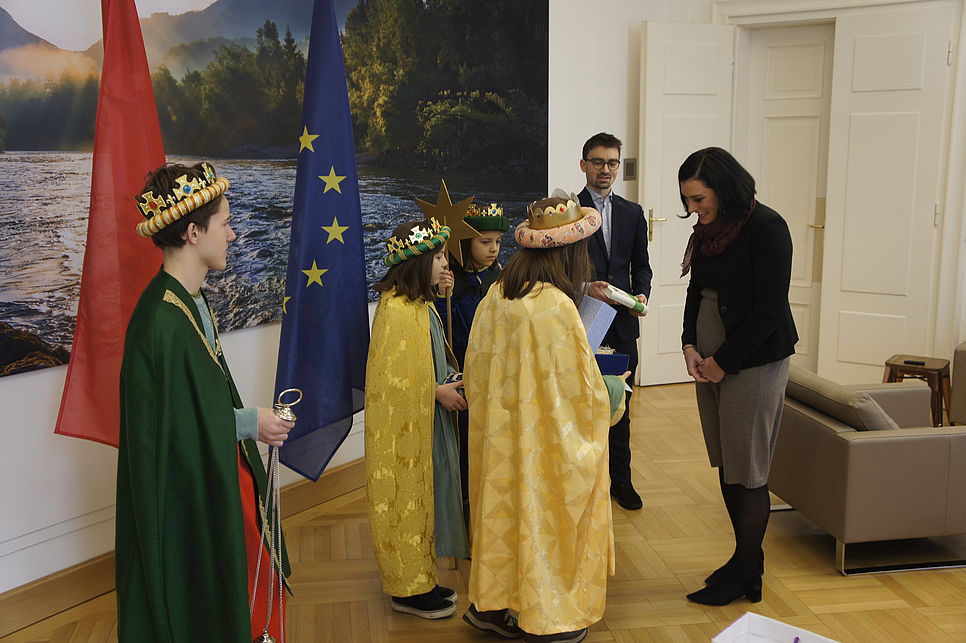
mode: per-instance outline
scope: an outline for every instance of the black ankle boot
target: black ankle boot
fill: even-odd
[[[731,573],[734,565],[735,559],[733,555],[726,563],[712,572],[704,581],[706,585],[710,585],[715,584],[722,580],[723,578]]]
[[[736,564],[735,554],[722,566],[712,572],[705,580],[705,585],[710,585],[718,583],[726,576],[732,573]],[[764,570],[763,562],[764,558],[763,550],[759,549],[757,572],[758,577],[764,574]]]
[[[620,484],[612,484],[610,492],[612,497],[614,497],[622,508],[629,510],[639,510],[643,507],[643,502],[641,497],[630,482]]]
[[[719,582],[687,595],[687,599],[700,604],[718,606],[727,605],[744,595],[752,603],[760,602],[762,598],[762,583],[760,575],[750,579],[742,580],[734,578],[724,578]]]

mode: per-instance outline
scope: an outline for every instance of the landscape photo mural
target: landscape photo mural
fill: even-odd
[[[434,200],[444,177],[454,201],[474,195],[477,203],[501,203],[514,224],[525,216],[525,204],[544,195],[547,179],[547,0],[496,3],[483,0],[332,0],[342,37],[357,155],[369,285],[384,274],[382,243],[396,225],[422,215],[414,199]],[[233,225],[240,238],[229,249],[229,269],[209,275],[206,285],[222,331],[280,321],[286,266],[312,0],[136,0],[168,161],[190,164],[209,158],[220,175],[230,178]],[[0,0],[0,363],[0,377],[66,363],[72,342],[86,235],[92,149],[102,51],[99,0]],[[504,259],[514,243],[506,234]]]

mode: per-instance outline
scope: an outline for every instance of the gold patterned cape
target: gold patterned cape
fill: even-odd
[[[438,582],[434,541],[434,512],[432,446],[434,422],[435,378],[429,323],[429,303],[413,302],[390,291],[382,294],[375,312],[368,355],[365,397],[365,442],[369,519],[373,545],[385,593],[395,596],[408,596],[430,591]]]
[[[582,629],[600,620],[604,612],[607,574],[614,574],[614,548],[608,465],[608,432],[613,414],[606,386],[590,348],[576,306],[564,293],[548,284],[540,284],[528,296],[511,301],[502,297],[499,284],[491,288],[477,310],[468,344],[464,378],[469,407],[469,443],[472,552],[469,598],[479,610],[517,609],[520,625],[527,633],[539,635]],[[620,394],[620,408],[613,417],[620,417],[624,397]]]

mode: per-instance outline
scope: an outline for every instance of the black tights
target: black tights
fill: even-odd
[[[723,497],[735,534],[735,552],[730,563],[734,576],[742,580],[750,579],[761,575],[763,563],[763,551],[761,547],[770,514],[770,499],[767,484],[756,488],[749,489],[739,484],[729,484],[724,482],[724,469],[719,467],[719,480]]]

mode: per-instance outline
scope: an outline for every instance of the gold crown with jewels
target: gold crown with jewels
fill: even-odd
[[[137,225],[137,233],[141,236],[147,238],[205,204],[224,194],[230,185],[228,179],[216,177],[214,170],[208,163],[201,163],[202,176],[190,178],[186,174],[176,178],[176,186],[168,193],[160,196],[151,191],[134,198],[145,219]]]
[[[541,230],[563,226],[573,223],[582,219],[584,215],[578,198],[572,192],[567,199],[558,196],[556,191],[554,197],[533,202],[528,207],[529,225],[531,229]]]
[[[466,216],[464,217],[464,221],[479,232],[490,231],[494,231],[505,232],[509,226],[509,220],[505,217],[503,208],[496,203],[491,203],[487,206],[482,208],[474,203],[469,206]]]

